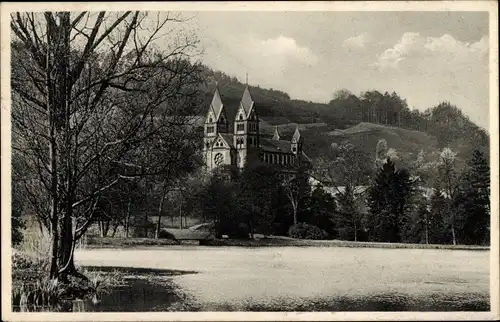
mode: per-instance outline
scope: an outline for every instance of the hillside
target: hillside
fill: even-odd
[[[436,150],[438,143],[436,138],[424,132],[377,124],[362,122],[354,126],[343,130],[335,130],[328,133],[332,138],[333,141],[338,143],[343,140],[347,140],[354,144],[373,150],[379,139],[386,139],[388,146],[404,153],[418,152],[422,149],[427,150]]]
[[[304,146],[306,153],[314,159],[327,153],[332,143],[340,143],[346,139],[369,155],[374,155],[378,140],[385,139],[389,148],[395,149],[403,160],[412,160],[421,149],[431,154],[445,147],[449,147],[457,153],[459,160],[463,161],[469,158],[473,149],[478,148],[489,156],[489,137],[486,131],[475,124],[455,106],[448,102],[443,102],[422,112],[409,109],[404,98],[399,97],[396,93],[382,93],[375,91],[367,91],[357,96],[345,90],[332,94],[334,98],[327,104],[291,99],[287,93],[276,90],[250,86],[250,90],[255,101],[259,108],[260,123],[262,133],[267,136],[272,136],[275,126],[278,126],[280,133],[285,139],[291,136],[297,125],[307,142]],[[206,68],[204,72],[206,81],[202,106],[209,106],[217,82],[224,104],[238,104],[246,85],[223,73]]]

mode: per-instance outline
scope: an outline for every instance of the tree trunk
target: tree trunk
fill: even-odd
[[[297,216],[298,218],[297,210],[297,206],[294,202],[293,207],[293,214],[294,224],[296,225],[298,222],[298,220]]]
[[[182,213],[182,199],[180,200],[179,211],[180,225],[180,229],[183,229]]]
[[[57,214],[51,214],[52,219],[51,222],[51,247],[50,264],[51,262],[50,271],[50,278],[52,279],[57,278],[58,272],[58,268],[57,261],[59,250],[59,239]],[[50,211],[55,213],[55,207]],[[55,199],[52,197],[53,201]]]
[[[166,184],[164,184],[163,190],[158,209],[158,218],[156,226],[155,237],[157,240],[159,237],[159,236],[161,228],[161,222],[163,206],[166,195]]]
[[[428,222],[428,216],[426,212],[425,219],[425,236],[426,244],[429,244],[429,239]]]
[[[125,226],[125,237],[128,238],[129,236],[129,232],[130,218],[130,214],[131,200],[130,197],[127,206],[127,212]]]
[[[254,229],[253,225],[252,220],[249,220],[249,226],[250,238],[253,239],[254,239]]]
[[[149,227],[148,216],[147,212],[144,212],[144,216],[143,229],[143,233],[145,238],[148,238],[149,236]]]
[[[115,237],[116,232],[119,226],[119,224],[114,224],[113,227],[112,234],[111,232],[111,237]]]
[[[60,248],[59,261],[59,266],[60,268],[58,274],[62,282],[67,282],[67,276],[75,273],[76,269],[74,263],[75,234],[75,218],[72,218],[72,211],[70,210],[69,212],[65,213],[61,224]]]
[[[102,219],[100,219],[99,222],[99,228],[101,237],[103,238],[108,236],[108,234],[110,226],[110,222]]]
[[[451,228],[452,235],[452,239],[453,245],[456,245],[456,241],[455,228],[453,222]]]
[[[101,238],[104,237],[105,237],[104,234],[103,221],[104,220],[100,219],[98,220],[99,232]]]
[[[357,241],[357,224],[355,220],[354,225],[354,241]]]

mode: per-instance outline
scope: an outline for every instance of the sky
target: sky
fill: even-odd
[[[488,12],[482,12],[265,12],[222,12],[206,11],[186,14],[191,18],[186,28],[195,32],[199,38],[203,49],[202,62],[214,69],[220,70],[244,82],[248,72],[248,84],[285,91],[293,98],[327,103],[338,89],[348,89],[358,96],[362,91],[373,90],[395,92],[407,99],[409,107],[424,110],[443,101],[448,101],[457,106],[477,124],[487,129],[489,121],[488,26]]]

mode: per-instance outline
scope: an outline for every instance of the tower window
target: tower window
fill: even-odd
[[[292,150],[294,152],[296,152],[296,147],[293,147]]]
[[[237,131],[244,131],[244,124],[242,123],[238,123],[237,126]]]
[[[242,146],[244,142],[243,138],[237,138],[236,140],[236,144],[238,147]]]
[[[209,119],[209,123],[212,123],[213,121],[211,117]]]
[[[239,116],[239,119],[240,121],[243,120],[243,117],[241,113]]]
[[[207,129],[207,133],[214,133],[214,126],[208,126]]]

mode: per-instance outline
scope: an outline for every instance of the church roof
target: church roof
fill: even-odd
[[[239,107],[239,103],[230,101],[227,101],[225,106],[224,104],[224,108],[225,110],[227,121],[228,119],[232,126],[236,115]]]
[[[312,161],[310,157],[306,155],[304,151],[302,151],[301,156],[302,160],[308,162],[308,163],[312,163]]]
[[[302,138],[300,134],[300,132],[298,126],[297,126],[294,133],[292,138],[292,142],[295,143],[300,142]]]
[[[227,133],[220,133],[219,135],[222,137],[231,148],[234,148],[233,141],[233,134]]]
[[[282,140],[278,140],[262,138],[260,140],[260,144],[262,151],[273,152],[288,153],[292,153],[291,147],[291,143],[290,141]]]
[[[218,88],[216,88],[212,100],[211,105],[210,105],[214,113],[217,120],[218,120],[219,117],[222,110],[224,106],[222,102],[222,101]]]
[[[248,86],[246,86],[240,103],[244,110],[247,116],[249,116],[249,113],[251,109],[253,106],[254,102],[249,91],[249,90]]]

